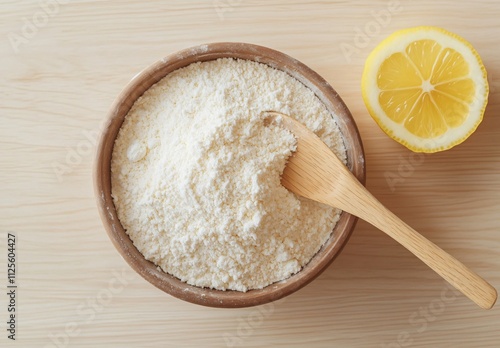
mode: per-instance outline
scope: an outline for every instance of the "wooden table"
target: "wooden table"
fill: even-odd
[[[92,188],[92,166],[95,137],[113,99],[138,71],[165,55],[190,46],[214,41],[240,41],[264,45],[285,52],[305,63],[327,79],[342,96],[358,123],[366,150],[368,170],[367,186],[381,201],[411,225],[500,288],[500,81],[500,4],[496,1],[333,1],[259,1],[255,0],[139,1],[44,0],[38,1],[5,1],[0,4],[1,110],[0,286],[4,290],[0,296],[0,347],[222,347],[226,346],[333,347],[499,347],[500,343],[500,305],[488,312],[480,309],[467,299],[453,293],[441,279],[400,246],[362,221],[341,256],[321,277],[302,290],[281,301],[261,307],[232,310],[206,308],[182,302],[154,288],[131,270],[108,240],[98,216]],[[488,70],[491,89],[489,105],[482,125],[464,144],[442,153],[418,157],[387,137],[368,115],[361,98],[360,79],[365,58],[380,40],[399,28],[419,25],[438,25],[462,35],[478,49]],[[7,339],[7,235],[10,230],[16,234],[17,286],[16,343]]]

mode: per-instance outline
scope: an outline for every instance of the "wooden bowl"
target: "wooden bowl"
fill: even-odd
[[[94,174],[94,187],[101,218],[108,234],[114,245],[128,264],[145,279],[160,289],[180,299],[202,305],[229,308],[253,306],[267,303],[284,297],[298,290],[310,282],[329,266],[347,242],[354,228],[357,218],[347,213],[343,212],[330,238],[321,249],[301,271],[287,279],[270,285],[260,290],[251,290],[247,292],[213,290],[189,285],[170,275],[159,270],[138,251],[120,223],[116,211],[111,195],[111,159],[115,139],[125,117],[136,100],[150,87],[171,72],[195,62],[213,60],[224,57],[245,59],[263,63],[287,73],[297,79],[314,92],[330,111],[336,115],[335,119],[343,135],[347,154],[348,167],[361,182],[365,182],[365,161],[363,148],[357,127],[347,107],[332,87],[322,78],[308,67],[287,55],[265,47],[242,43],[213,43],[184,50],[169,56],[155,63],[134,77],[117,98],[109,113],[107,122],[99,142]]]

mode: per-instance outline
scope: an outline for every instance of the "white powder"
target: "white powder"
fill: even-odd
[[[203,287],[244,291],[262,288],[274,282],[286,279],[306,265],[329,237],[339,217],[339,212],[329,207],[294,195],[280,185],[280,176],[296,142],[290,133],[278,127],[264,126],[261,113],[267,110],[274,110],[293,116],[313,131],[345,162],[345,151],[340,132],[328,111],[312,91],[287,74],[259,63],[244,60],[220,59],[215,61],[193,64],[173,72],[149,89],[134,105],[127,116],[117,137],[112,156],[112,193],[120,221],[139,251],[163,270],[190,284]]]

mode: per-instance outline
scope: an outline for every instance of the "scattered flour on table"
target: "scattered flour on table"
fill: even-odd
[[[243,291],[262,288],[274,282],[286,279],[306,265],[329,237],[339,217],[339,211],[329,207],[294,195],[280,185],[280,176],[297,142],[292,134],[276,126],[264,126],[261,113],[269,109],[291,115],[311,129],[345,162],[345,150],[340,132],[330,113],[312,91],[286,73],[262,64],[246,60],[220,59],[213,61],[193,64],[173,72],[146,91],[128,113],[116,139],[112,157],[112,194],[120,221],[139,251],[163,270],[192,285],[224,290],[229,289]]]

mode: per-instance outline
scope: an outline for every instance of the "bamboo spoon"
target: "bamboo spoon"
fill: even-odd
[[[496,290],[487,282],[460,262],[414,230],[381,204],[351,173],[330,149],[313,133],[300,123],[285,115],[277,112],[269,111],[266,115],[266,121],[280,126],[292,132],[297,138],[297,150],[289,159],[281,179],[283,186],[296,194],[340,209],[363,219],[387,234],[407,249],[452,285],[483,309],[491,309],[495,303],[497,296]]]

